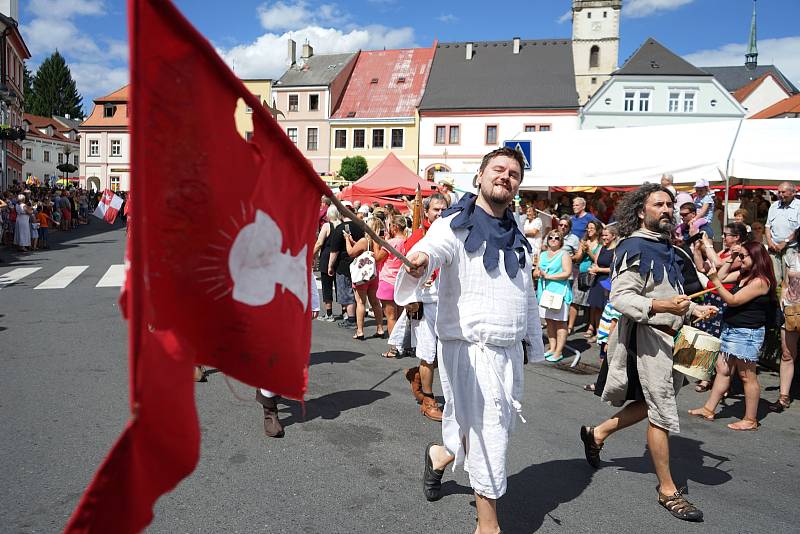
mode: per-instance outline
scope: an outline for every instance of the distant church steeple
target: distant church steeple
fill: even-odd
[[[758,51],[757,48],[756,23],[756,0],[753,0],[753,10],[750,33],[748,49],[747,53],[745,55],[745,65],[747,69],[754,70],[757,66]]]

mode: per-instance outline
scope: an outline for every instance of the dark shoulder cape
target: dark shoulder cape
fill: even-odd
[[[465,193],[459,202],[447,209],[441,216],[445,217],[457,213],[450,222],[451,229],[456,230],[463,229],[467,230],[467,236],[465,240],[465,250],[470,253],[475,253],[485,242],[486,246],[483,257],[483,264],[488,274],[499,268],[499,251],[504,250],[504,264],[506,272],[511,279],[515,278],[520,268],[526,265],[525,251],[532,252],[531,246],[520,230],[512,215],[510,210],[506,210],[502,218],[493,217],[480,208],[476,206],[477,195],[470,193]]]
[[[677,254],[673,246],[665,240],[659,240],[638,236],[634,236],[622,239],[616,248],[613,266],[617,275],[632,268],[643,277],[652,276],[656,284],[662,283],[665,274],[670,285],[677,289],[682,289],[684,282],[683,270],[685,259],[683,255]],[[638,265],[632,264],[638,259]]]

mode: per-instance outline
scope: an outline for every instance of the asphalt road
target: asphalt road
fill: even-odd
[[[377,355],[386,347],[379,340],[356,341],[334,324],[315,321],[306,414],[295,401],[281,405],[287,437],[273,440],[263,435],[260,405],[236,399],[220,373],[195,388],[203,435],[201,462],[194,473],[157,504],[150,532],[470,533],[475,527],[474,500],[464,471],[446,472],[443,499],[435,504],[424,501],[421,488],[423,446],[440,438],[440,425],[421,417],[401,371],[415,360],[384,360]],[[599,422],[614,411],[581,388],[594,378],[559,366],[538,364],[525,367],[524,424],[518,424],[510,452],[508,493],[497,503],[503,532],[632,532],[797,532],[800,402],[782,415],[767,414],[762,400],[760,431],[737,434],[724,426],[743,414],[742,394],[733,395],[715,423],[682,417],[682,433],[671,438],[674,477],[706,515],[705,523],[689,524],[676,520],[656,503],[655,481],[646,447],[644,425],[631,428],[610,439],[603,451],[604,466],[596,472],[586,464],[578,434],[579,425]],[[14,284],[0,288],[0,390],[2,498],[0,502],[0,532],[55,532],[62,528],[90,479],[127,419],[127,332],[116,303],[118,290],[108,269],[122,263],[125,231],[96,221],[86,229],[55,237],[54,249],[18,258],[0,250],[0,278],[16,268],[41,268]],[[62,289],[33,289],[67,266],[88,266]],[[686,387],[678,399],[682,410],[699,405],[706,397]],[[776,399],[777,376],[761,372],[763,398]],[[253,389],[233,382],[237,395],[251,400]],[[111,287],[95,287],[104,278]],[[585,361],[597,361],[590,352]]]

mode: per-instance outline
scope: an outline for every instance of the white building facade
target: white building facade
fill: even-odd
[[[57,169],[58,165],[69,162],[79,169],[80,153],[80,145],[77,130],[66,128],[53,119],[25,114],[24,119],[26,134],[26,138],[21,142],[24,162],[23,167],[23,176],[25,181],[49,185],[54,183],[59,178],[66,175]],[[66,178],[77,176],[77,172],[73,172]]]
[[[580,129],[631,127],[739,119],[745,116],[745,109],[712,75],[693,66],[677,56],[652,39],[648,39],[623,67],[613,75],[583,108],[580,119]]]
[[[130,136],[128,128],[128,85],[107,96],[96,99],[91,115],[80,126],[80,175],[81,185],[89,189],[99,190],[126,191],[130,190]]]

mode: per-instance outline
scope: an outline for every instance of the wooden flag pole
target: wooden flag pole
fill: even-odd
[[[404,265],[411,269],[415,269],[417,267],[412,264],[408,258],[397,250],[385,240],[379,236],[365,223],[360,219],[334,196],[330,196],[328,197],[343,216],[350,218],[352,222],[359,226],[362,230],[394,256],[402,261]]]

